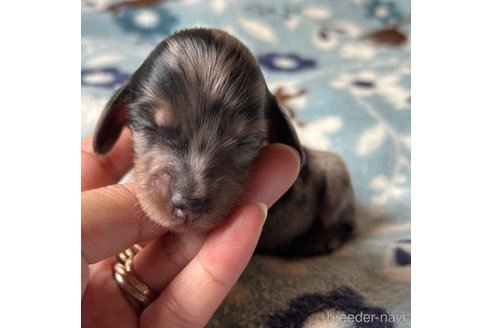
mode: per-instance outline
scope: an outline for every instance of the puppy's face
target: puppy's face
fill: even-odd
[[[250,172],[261,147],[267,142],[285,142],[302,152],[294,131],[281,112],[267,88],[260,70],[254,57],[244,45],[228,34],[217,30],[195,29],[180,32],[163,41],[153,52],[127,83],[117,91],[107,106],[96,129],[94,147],[97,153],[105,153],[113,146],[124,124],[128,123],[132,130],[136,178],[139,188],[139,200],[145,212],[152,220],[174,231],[183,231],[189,229],[207,231],[219,225],[241,198]]]
[[[149,105],[147,110],[142,110],[142,103],[130,107],[130,123],[133,133],[136,181],[140,184],[140,202],[148,216],[160,224],[178,232],[186,228],[208,230],[218,225],[238,201],[242,195],[250,171],[266,137],[266,122],[261,107],[254,109],[254,105],[243,104],[234,108],[217,104],[180,102],[173,104],[165,102]]]

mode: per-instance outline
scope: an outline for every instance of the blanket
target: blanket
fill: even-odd
[[[93,131],[98,117],[110,95],[142,62],[154,47],[166,36],[177,30],[197,26],[223,28],[238,37],[250,48],[260,64],[270,89],[290,113],[303,144],[313,148],[334,151],[343,157],[351,174],[356,195],[358,228],[354,239],[330,255],[291,260],[268,256],[254,256],[232,291],[209,323],[208,327],[410,327],[410,269],[411,265],[410,212],[411,151],[410,110],[410,0],[309,0],[305,1],[233,0],[138,0],[134,1],[82,0],[82,54],[81,73],[82,95],[82,139]]]

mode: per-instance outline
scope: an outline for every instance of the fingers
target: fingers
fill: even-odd
[[[96,155],[93,150],[92,143],[93,138],[91,135],[83,141],[81,146],[82,188],[83,191],[117,183],[130,169],[132,165],[131,134],[128,128],[124,128],[118,141],[112,150],[107,154],[103,156]]]
[[[135,257],[134,266],[136,274],[154,291],[160,292],[168,283],[197,253],[205,241],[206,236],[202,234],[190,234],[168,234],[152,242]],[[265,147],[259,157],[247,188],[247,192],[241,203],[255,203],[260,202],[264,203],[269,207],[285,193],[295,180],[299,170],[299,159],[296,152],[289,147],[281,144],[273,144]]]
[[[195,258],[173,279],[156,300],[145,309],[140,318],[140,322],[143,327],[160,327],[164,326],[175,327],[201,327],[205,325],[237,280],[249,261],[260,236],[266,213],[255,205],[241,205],[233,213],[228,221],[209,236]]]

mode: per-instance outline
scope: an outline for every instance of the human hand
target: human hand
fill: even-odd
[[[266,146],[260,154],[243,199],[223,225],[209,234],[197,233],[176,234],[168,233],[146,217],[138,204],[135,184],[114,185],[131,168],[132,162],[130,134],[126,128],[113,150],[103,158],[96,157],[92,149],[92,137],[87,138],[82,145],[82,327],[182,327],[201,327],[205,325],[237,280],[249,261],[259,238],[266,213],[258,203],[262,203],[270,207],[294,182],[299,170],[299,159],[297,153],[285,145],[275,144]],[[113,266],[116,254],[140,242],[147,242],[146,247],[134,258],[134,270],[137,276],[154,291],[158,293],[158,297],[139,314],[132,309],[113,278]]]

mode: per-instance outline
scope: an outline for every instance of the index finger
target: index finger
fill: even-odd
[[[82,253],[89,264],[95,263],[114,255],[136,243],[155,238],[166,231],[146,217],[138,202],[136,194],[138,188],[136,184],[119,184],[82,192],[81,199],[82,206],[81,239]]]

